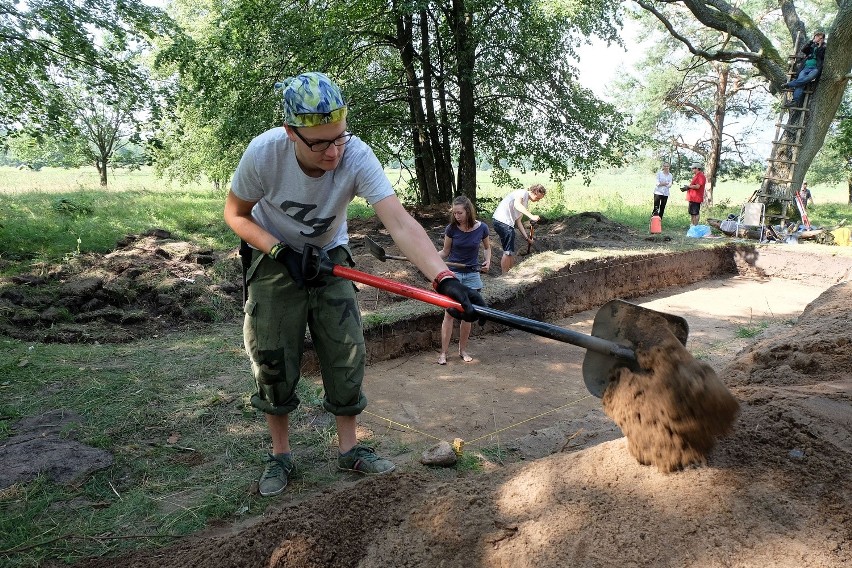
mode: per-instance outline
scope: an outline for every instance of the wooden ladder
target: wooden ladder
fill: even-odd
[[[771,225],[773,220],[783,226],[787,224],[788,212],[794,204],[795,189],[791,185],[797,169],[801,139],[809,117],[809,104],[813,89],[814,81],[804,86],[802,106],[794,107],[782,106],[778,118],[770,157],[767,160],[768,164],[760,187],[752,196],[749,201],[757,201],[767,203],[774,201],[781,202],[781,214],[766,214],[766,224]],[[796,80],[798,64],[801,59],[799,55],[801,31],[797,36],[792,55],[788,56],[788,81]],[[784,97],[792,102],[792,88],[788,97]]]

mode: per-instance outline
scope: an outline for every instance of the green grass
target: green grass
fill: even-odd
[[[148,170],[114,173],[108,190],[99,187],[95,169],[66,170],[47,168],[37,172],[0,167],[0,252],[3,260],[18,263],[12,270],[26,271],[31,263],[55,262],[80,253],[111,251],[123,236],[160,228],[212,250],[230,250],[238,241],[222,219],[225,190],[201,185],[181,187],[160,181]],[[647,230],[652,200],[653,173],[627,169],[602,171],[593,178],[592,185],[586,187],[578,177],[560,185],[550,182],[546,175],[524,174],[519,176],[525,186],[542,181],[549,189],[547,197],[533,206],[533,210],[551,219],[583,211],[596,211],[638,230]],[[847,190],[842,183],[834,187],[814,188],[818,204],[809,211],[812,223],[832,227],[845,219],[852,219],[852,207],[846,204]],[[754,190],[754,184],[743,182],[721,182],[715,192],[715,207],[704,207],[702,215],[722,218],[737,211]],[[682,195],[671,195],[663,228],[680,231],[690,224]],[[486,207],[489,216],[497,202],[512,188],[494,186],[487,172],[479,172],[478,195]],[[374,213],[361,199],[350,205],[350,217],[369,217]],[[401,188],[406,179],[399,171],[387,170],[388,178]]]
[[[737,329],[735,335],[739,338],[751,338],[755,337],[768,327],[768,322],[764,321],[754,324],[750,324],[746,326],[742,326]]]
[[[7,378],[0,385],[0,435],[10,436],[9,425],[23,417],[58,408],[74,411],[85,418],[73,435],[80,442],[112,452],[114,464],[87,477],[81,485],[59,486],[43,478],[0,491],[0,557],[4,566],[35,566],[49,556],[71,561],[87,556],[112,554],[131,546],[167,542],[170,538],[198,531],[214,520],[261,513],[271,502],[250,493],[249,486],[258,473],[258,457],[267,447],[267,429],[263,416],[248,404],[253,382],[243,348],[240,325],[232,324],[206,334],[184,334],[136,342],[131,345],[88,345],[30,344],[9,339],[0,340],[0,376]],[[333,434],[333,423],[315,419],[327,416],[320,406],[318,387],[310,381],[300,381],[299,395],[303,402],[291,419],[298,428],[292,439],[303,459],[324,462],[323,452]],[[315,475],[295,482],[296,491],[324,482]],[[99,538],[95,535],[136,535],[129,539]],[[313,446],[321,447],[315,455],[304,449]]]

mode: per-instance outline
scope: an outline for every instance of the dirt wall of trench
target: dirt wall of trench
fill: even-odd
[[[559,319],[597,307],[613,299],[630,299],[674,287],[680,287],[710,278],[729,276],[749,272],[764,273],[757,265],[759,256],[751,244],[730,244],[724,246],[674,253],[655,253],[633,257],[616,256],[577,261],[551,273],[546,278],[528,285],[520,285],[508,299],[490,302],[491,307],[541,321]],[[365,328],[368,363],[381,361],[411,353],[439,347],[442,312],[433,312],[390,324],[382,324]],[[303,361],[303,372],[311,374],[318,371],[318,362],[308,342]],[[501,332],[507,327],[488,321],[485,325],[474,325],[473,336]]]

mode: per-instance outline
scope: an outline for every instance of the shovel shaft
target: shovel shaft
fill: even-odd
[[[636,360],[635,352],[631,349],[605,339],[577,332],[554,325],[526,318],[491,308],[474,305],[475,312],[482,318],[537,335],[585,348],[592,351],[632,361]],[[462,306],[454,300],[438,293],[389,280],[339,265],[333,265],[332,271],[333,275],[381,289],[393,293],[421,301],[447,309],[452,308],[463,312]]]

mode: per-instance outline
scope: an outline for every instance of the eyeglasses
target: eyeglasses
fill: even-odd
[[[352,133],[346,132],[332,140],[321,140],[314,142],[308,142],[299,132],[297,128],[291,127],[296,136],[313,152],[322,152],[328,149],[332,144],[337,147],[343,146],[349,142],[353,135]]]

